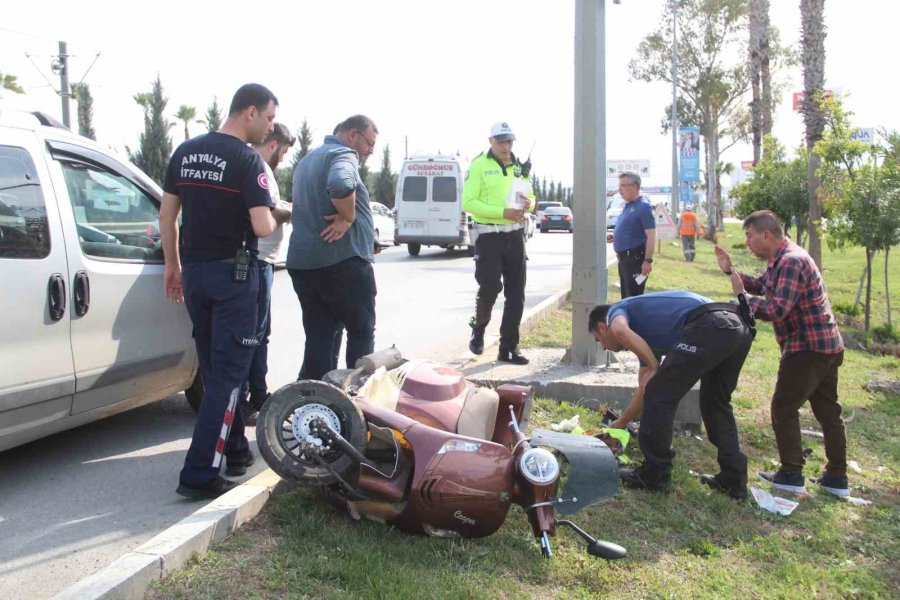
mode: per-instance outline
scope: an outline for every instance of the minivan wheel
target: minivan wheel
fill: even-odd
[[[198,370],[190,387],[185,390],[184,391],[187,401],[191,407],[196,412],[198,412],[201,404],[205,389],[199,370]]]
[[[414,256],[418,256],[420,252],[421,248],[421,243],[408,243],[407,246],[409,255]]]

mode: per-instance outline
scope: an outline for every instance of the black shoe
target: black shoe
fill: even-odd
[[[669,478],[655,477],[650,477],[642,467],[635,469],[619,469],[619,475],[624,487],[631,489],[645,490],[651,492],[669,493],[670,489],[670,482]]]
[[[705,485],[714,490],[724,494],[735,500],[746,500],[748,497],[748,491],[746,483],[734,484],[723,483],[721,473],[715,476],[707,474],[701,475],[700,480],[701,484]]]
[[[819,486],[825,491],[838,497],[847,497],[850,495],[848,481],[848,479],[845,475],[841,476],[826,473],[818,478],[811,478],[810,481]]]
[[[190,486],[179,482],[176,493],[192,500],[215,499],[229,491],[239,484],[225,479],[218,475],[215,479],[201,486]]]
[[[498,361],[507,362],[519,365],[525,365],[529,364],[529,360],[525,356],[521,354],[517,347],[511,350],[503,350],[501,349],[498,355]]]
[[[271,395],[271,393],[266,393],[264,397],[261,398],[257,395],[250,395],[248,402],[250,407],[253,412],[259,412],[264,404],[268,399]]]
[[[236,459],[226,458],[227,466],[225,470],[225,475],[235,477],[241,476],[246,474],[247,468],[255,463],[255,455],[249,449],[246,456]]]
[[[484,331],[474,328],[473,327],[469,343],[469,349],[473,354],[480,355],[484,352]]]
[[[762,479],[771,483],[774,488],[800,495],[805,493],[804,479],[802,472],[796,471],[788,471],[780,468],[777,472],[759,472],[758,476]]]

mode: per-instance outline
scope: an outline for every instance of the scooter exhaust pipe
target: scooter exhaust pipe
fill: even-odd
[[[619,545],[614,543],[598,540],[593,537],[569,520],[556,520],[556,525],[564,525],[569,527],[580,537],[587,543],[587,550],[588,554],[608,560],[616,560],[625,557],[627,553],[626,549]]]

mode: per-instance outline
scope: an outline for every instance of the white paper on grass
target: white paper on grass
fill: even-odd
[[[519,193],[528,196],[532,189],[532,187],[530,183],[514,177],[506,202],[506,206],[518,210],[524,210],[524,205],[522,201],[519,197]]]
[[[790,515],[800,503],[775,496],[764,490],[756,487],[751,487],[750,490],[757,504],[762,508],[770,512],[786,516]]]

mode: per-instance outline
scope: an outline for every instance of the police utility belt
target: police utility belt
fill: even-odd
[[[525,225],[519,223],[499,224],[483,224],[475,222],[473,226],[474,230],[479,233],[505,233],[521,230]]]
[[[709,303],[699,306],[691,311],[686,318],[685,323],[689,323],[703,315],[711,312],[722,311],[733,313],[739,316],[743,322],[747,325],[752,335],[756,336],[755,319],[744,294],[740,294],[737,303],[733,302],[717,302]]]

